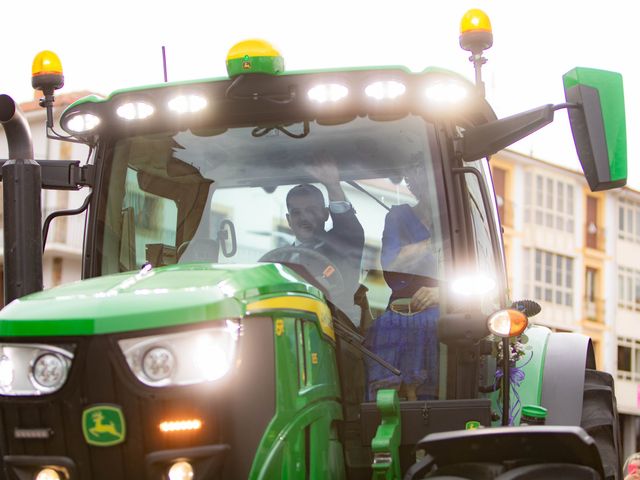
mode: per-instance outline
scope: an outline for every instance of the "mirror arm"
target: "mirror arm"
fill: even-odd
[[[464,131],[462,141],[462,159],[467,162],[477,160],[491,155],[509,146],[545,126],[553,121],[556,106],[548,104],[534,109],[473,127]]]
[[[563,109],[581,109],[582,105],[578,103],[572,103],[567,102],[559,104],[553,106],[553,110],[556,111]]]

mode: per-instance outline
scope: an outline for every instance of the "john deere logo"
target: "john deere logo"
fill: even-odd
[[[466,421],[465,428],[467,430],[474,430],[478,429],[482,427],[481,423],[477,421],[468,421],[467,423]]]
[[[88,444],[96,446],[112,446],[121,443],[125,440],[126,429],[124,416],[120,407],[111,405],[97,405],[83,410],[82,424],[84,437]]]

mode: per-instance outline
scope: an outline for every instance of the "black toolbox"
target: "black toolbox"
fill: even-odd
[[[482,426],[487,427],[491,426],[491,399],[464,399],[456,400],[400,401],[401,421],[401,445],[415,445],[428,434],[439,432],[465,429],[468,422],[477,422]],[[361,403],[361,429],[363,445],[370,445],[381,419],[375,402]]]

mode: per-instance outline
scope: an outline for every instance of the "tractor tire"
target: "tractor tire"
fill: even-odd
[[[605,479],[610,480],[616,480],[621,478],[622,457],[622,448],[613,377],[608,373],[590,369],[586,369],[584,387],[582,415],[580,425],[595,441],[600,454],[604,469]]]

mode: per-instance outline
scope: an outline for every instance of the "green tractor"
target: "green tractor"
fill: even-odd
[[[57,56],[45,51],[34,62],[33,87],[43,90],[49,136],[90,146],[88,161],[34,161],[28,125],[11,97],[0,95],[0,118],[7,134],[9,157],[2,165],[5,208],[5,299],[12,300],[0,313],[0,458],[3,477],[11,480],[216,479],[618,478],[620,470],[618,424],[611,376],[596,371],[593,350],[587,336],[552,332],[529,321],[541,308],[533,301],[509,297],[498,211],[487,158],[552,121],[556,110],[567,109],[585,176],[593,191],[619,187],[626,182],[626,145],[622,79],[614,73],[578,67],[563,76],[567,102],[498,119],[484,97],[481,68],[493,38],[487,16],[475,9],[463,17],[460,42],[475,66],[476,82],[437,67],[414,74],[401,66],[285,72],[283,59],[268,42],[255,40],[238,43],[227,56],[228,77],[117,90],[107,98],[89,96],[69,106],[58,121],[65,134],[56,133],[53,118],[54,91],[64,83]],[[82,281],[42,291],[41,255],[50,217],[42,230],[40,189],[89,189],[82,211],[87,210]]]

